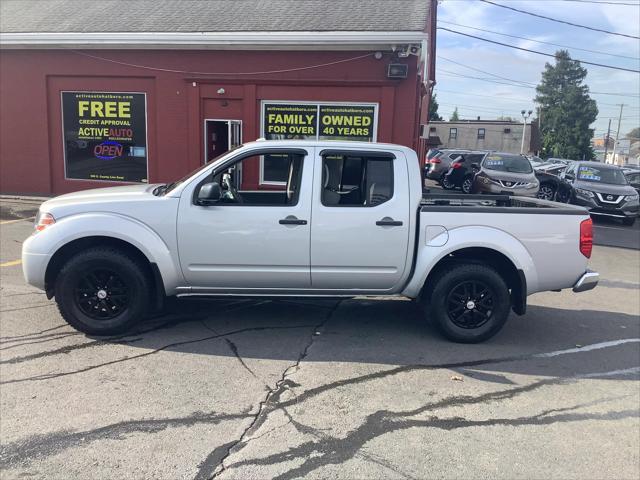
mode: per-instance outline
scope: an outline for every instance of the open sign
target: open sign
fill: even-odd
[[[119,143],[111,140],[107,140],[99,144],[94,147],[94,155],[98,158],[105,160],[110,160],[122,156],[123,152],[123,146]]]

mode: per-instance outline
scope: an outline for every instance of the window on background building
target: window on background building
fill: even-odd
[[[457,139],[457,128],[450,128],[449,139]]]
[[[483,128],[479,128],[477,134],[477,138],[480,139],[485,139],[485,129]]]

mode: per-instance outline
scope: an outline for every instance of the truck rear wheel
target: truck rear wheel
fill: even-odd
[[[479,264],[459,264],[437,275],[428,294],[426,310],[428,318],[447,339],[462,343],[477,343],[491,338],[503,327],[508,317],[511,305],[509,290],[503,278],[491,267]]]
[[[144,317],[150,299],[149,294],[150,286],[144,265],[115,248],[97,247],[79,253],[71,258],[62,268],[57,277],[54,290],[55,298],[62,317],[72,326],[78,330],[91,335],[111,335],[123,332]]]

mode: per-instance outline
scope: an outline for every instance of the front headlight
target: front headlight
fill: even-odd
[[[47,227],[56,223],[55,218],[50,213],[44,212],[39,211],[34,223],[35,233],[39,232],[43,230]]]
[[[590,198],[594,198],[594,193],[588,190],[580,189],[581,188],[576,188],[576,193],[581,194],[579,195],[585,196]]]
[[[625,200],[628,201],[632,201],[640,199],[638,194],[631,194],[633,195],[629,195],[625,196]]]

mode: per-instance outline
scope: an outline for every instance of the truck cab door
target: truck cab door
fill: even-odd
[[[331,290],[388,291],[394,289],[402,278],[407,264],[410,224],[410,205],[407,163],[402,152],[383,152],[375,150],[326,149],[317,153],[314,169],[314,197],[311,230],[311,276],[313,289]]]
[[[266,148],[238,154],[192,189],[185,189],[181,197],[177,222],[177,235],[181,268],[188,285],[195,291],[246,292],[256,290],[266,293],[280,289],[302,289],[310,287],[310,228],[313,149],[289,148]],[[260,174],[265,162],[269,163],[274,181],[267,185],[260,181]],[[219,198],[204,200],[198,199],[199,191],[208,184],[207,191],[216,193]]]

